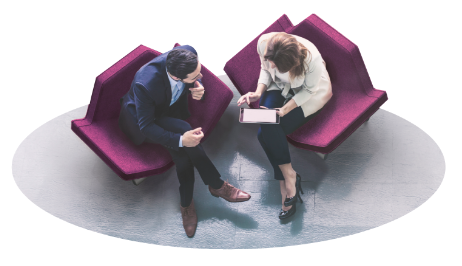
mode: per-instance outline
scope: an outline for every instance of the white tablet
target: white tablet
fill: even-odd
[[[280,120],[280,118],[277,114],[275,109],[258,109],[240,108],[240,113],[239,122],[242,123],[252,123],[273,124],[279,124]]]

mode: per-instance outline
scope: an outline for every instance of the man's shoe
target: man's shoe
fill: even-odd
[[[189,207],[182,207],[180,204],[182,217],[183,222],[183,226],[188,237],[193,237],[195,233],[197,225],[197,221],[198,221],[195,208],[194,205],[194,201],[193,199]]]
[[[219,189],[215,189],[210,186],[209,185],[209,190],[212,195],[216,197],[221,197],[226,200],[230,202],[241,202],[249,200],[251,197],[249,194],[241,190],[236,188],[225,181],[221,188]]]

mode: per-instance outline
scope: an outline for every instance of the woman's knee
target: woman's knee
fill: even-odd
[[[285,99],[281,94],[281,91],[277,90],[273,90],[271,91],[265,91],[260,100],[260,106],[264,106],[268,108],[278,108],[282,107],[282,105]]]
[[[260,142],[261,144],[263,140],[263,138],[261,128],[262,127],[260,127],[257,133],[257,138]]]

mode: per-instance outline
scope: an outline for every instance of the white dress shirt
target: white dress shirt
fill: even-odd
[[[166,70],[169,81],[171,86],[172,94],[172,99],[170,105],[170,106],[177,101],[182,92],[185,86],[183,82],[172,79],[170,75],[167,70]],[[180,136],[179,143],[179,147],[183,147],[182,142],[182,136]]]

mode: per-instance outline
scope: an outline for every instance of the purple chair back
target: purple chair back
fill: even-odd
[[[256,89],[261,67],[261,63],[257,51],[257,42],[261,35],[272,32],[287,32],[293,25],[287,16],[285,14],[276,21],[264,31],[226,63],[224,70],[241,95],[245,94],[248,92],[254,92]],[[259,108],[259,101],[250,104],[250,108]]]
[[[370,79],[358,48],[357,46],[318,17],[317,15],[313,14],[296,26],[290,29],[288,33],[302,37],[313,43],[318,49],[326,63],[328,72],[332,82],[334,95],[338,93],[342,94],[346,89],[351,93],[357,93],[366,94],[373,89],[372,83]],[[335,90],[340,86],[348,86],[340,90]]]
[[[141,45],[131,53],[120,60],[111,67],[96,78],[90,104],[87,111],[86,118],[89,123],[98,121],[118,118],[120,111],[120,98],[127,93],[130,88],[131,83],[137,71],[145,64],[162,53]]]

